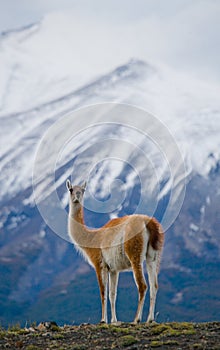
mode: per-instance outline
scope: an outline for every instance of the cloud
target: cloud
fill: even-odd
[[[133,57],[141,58],[147,61],[159,61],[196,75],[204,79],[220,79],[219,63],[220,59],[220,48],[217,44],[220,36],[220,4],[218,0],[202,0],[194,1],[186,0],[179,2],[175,0],[169,0],[165,4],[164,0],[123,0],[119,2],[115,0],[108,1],[96,0],[92,1],[86,0],[79,1],[59,0],[40,0],[36,1],[22,0],[18,2],[12,0],[0,1],[1,10],[0,19],[1,26],[14,28],[19,25],[37,21],[43,17],[42,24],[45,30],[44,34],[50,41],[50,47],[45,49],[45,56],[58,69],[65,69],[64,65],[73,71],[75,66],[77,73],[91,76],[97,74],[101,74],[126,61]],[[41,55],[40,50],[45,43],[35,40],[36,48],[35,53]],[[73,47],[75,48],[73,56]]]

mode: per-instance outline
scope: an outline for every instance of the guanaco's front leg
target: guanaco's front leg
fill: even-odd
[[[108,282],[108,272],[107,268],[98,268],[100,267],[96,268],[96,272],[100,290],[101,303],[102,309],[102,315],[101,322],[106,323],[108,322],[107,317],[107,300]]]
[[[111,323],[117,323],[117,319],[116,315],[115,306],[117,294],[118,277],[118,273],[117,271],[113,271],[109,273],[109,296],[111,308]]]

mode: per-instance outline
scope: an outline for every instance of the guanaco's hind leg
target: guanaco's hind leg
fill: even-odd
[[[152,260],[152,256],[148,256],[147,254],[146,264],[148,275],[149,284],[150,288],[150,303],[149,312],[147,320],[147,322],[151,322],[154,321],[154,316],[155,308],[156,298],[158,287],[158,277],[157,279],[158,271],[158,253],[155,252],[155,256]]]
[[[138,306],[136,314],[134,321],[134,323],[137,323],[141,321],[143,309],[145,298],[146,293],[147,289],[147,285],[145,279],[143,269],[143,264],[139,263],[141,264],[136,265],[132,265],[134,278],[137,286],[139,295]]]
[[[116,323],[117,321],[115,306],[117,294],[118,276],[118,272],[114,271],[110,271],[109,274],[109,297],[111,308],[111,323]]]
[[[96,272],[100,290],[101,303],[102,311],[102,315],[101,322],[107,323],[107,298],[108,280],[108,272],[106,268],[101,268],[103,269],[97,268],[96,267]]]

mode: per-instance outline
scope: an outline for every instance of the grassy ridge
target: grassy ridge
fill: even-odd
[[[104,349],[163,349],[210,349],[215,350],[220,349],[220,322],[204,323],[186,323],[188,322],[176,323],[165,323],[148,325],[144,323],[136,325],[125,323],[115,325],[97,324],[99,325],[83,324],[79,326],[66,326],[60,327],[52,323],[45,323],[25,329],[18,327],[13,327],[7,330],[0,329],[0,349],[8,348],[13,349],[24,349],[28,350],[47,349],[71,350]]]

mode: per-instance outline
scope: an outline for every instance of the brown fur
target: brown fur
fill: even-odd
[[[128,219],[128,216],[123,216],[125,217],[115,218],[107,222],[102,228],[108,228],[120,225],[121,224]]]
[[[142,233],[139,233],[135,235],[135,236],[128,240],[125,240],[124,245],[125,251],[130,261],[134,264],[140,264],[140,258],[142,250],[143,244],[143,238]]]
[[[154,218],[151,218],[149,222],[146,225],[146,226],[150,233],[149,242],[149,243],[155,251],[156,250],[161,250],[163,246],[164,240],[164,234],[162,230],[162,228],[158,221]]]
[[[93,265],[98,268],[100,266],[102,259],[101,249],[99,248],[84,248],[85,251]]]

